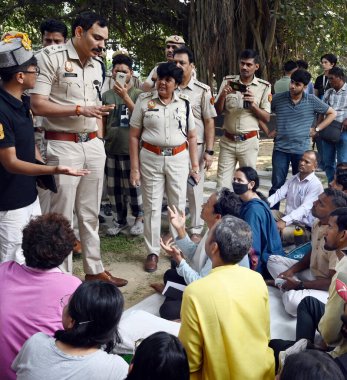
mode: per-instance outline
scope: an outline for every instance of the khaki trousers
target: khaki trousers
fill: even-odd
[[[239,167],[248,166],[252,167],[256,170],[256,165],[259,148],[259,140],[257,136],[251,138],[247,140],[238,142],[232,141],[223,135],[220,140],[220,149],[217,173],[217,188],[226,187],[230,189],[237,163],[239,163]]]
[[[145,244],[148,254],[154,254],[159,255],[160,251],[161,213],[164,191],[166,192],[168,200],[168,204],[171,208],[174,204],[180,210],[185,210],[186,198],[187,181],[189,170],[189,158],[188,149],[174,156],[160,156],[147,150],[143,147],[140,152],[140,166],[144,216],[144,236]],[[175,236],[175,232],[172,228],[170,233]]]
[[[73,228],[74,224],[73,211],[75,211],[78,221],[78,225],[83,254],[83,263],[85,274],[97,274],[104,271],[101,259],[100,248],[98,213],[99,213],[103,184],[105,159],[106,157],[102,140],[95,138],[87,142],[79,143],[61,141],[49,140],[47,146],[47,163],[50,165],[64,165],[76,168],[84,168],[89,169],[91,173],[82,177],[75,177],[63,175],[59,175],[55,176],[58,189],[58,194],[51,193],[51,202],[50,211],[63,214],[70,222]],[[67,272],[72,272],[72,254],[62,263],[61,269]]]
[[[196,186],[192,186],[187,183],[187,196],[189,203],[190,216],[191,226],[192,227],[190,232],[193,234],[201,234],[203,227],[198,227],[204,225],[204,222],[201,218],[201,211],[203,202],[204,190],[204,180],[205,176],[204,165],[204,161],[205,143],[197,146],[198,155],[199,161],[199,165],[201,178],[199,182]]]
[[[307,230],[303,224],[294,222],[294,223],[285,227],[281,232],[281,239],[284,243],[289,244],[293,244],[295,243],[294,236],[295,226],[299,226],[303,229],[304,233],[304,242],[306,242],[310,240],[311,236],[311,234],[309,230]],[[271,210],[274,218],[276,222],[280,220],[285,214],[278,210]]]

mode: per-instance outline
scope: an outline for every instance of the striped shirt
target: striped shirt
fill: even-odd
[[[292,100],[289,91],[278,94],[275,94],[271,105],[272,110],[276,115],[276,130],[277,132],[275,140],[274,149],[288,153],[296,154],[300,154],[309,149],[310,139],[310,129],[314,121],[315,113],[324,114],[328,111],[329,106],[315,96],[303,93],[302,98],[296,105]]]
[[[323,99],[323,101],[329,105],[331,107],[337,112],[336,121],[343,122],[347,117],[347,85],[345,82],[341,89],[337,91],[333,88],[328,89],[325,93]]]

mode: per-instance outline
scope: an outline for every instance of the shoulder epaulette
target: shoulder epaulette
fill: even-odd
[[[189,101],[189,96],[188,96],[184,94],[180,93],[179,96],[180,98],[185,100]]]
[[[271,84],[267,81],[263,79],[259,78],[256,79],[261,83],[266,85],[267,86],[271,86]]]
[[[232,79],[237,79],[240,77],[237,75],[228,75],[224,77],[223,80]]]
[[[195,84],[200,87],[204,89],[205,91],[209,91],[210,90],[210,86],[207,85],[197,80],[195,80],[194,83]]]
[[[150,92],[146,92],[139,94],[139,98],[140,96],[142,100],[143,99],[149,97],[153,95],[153,92],[149,91]]]
[[[67,50],[67,46],[64,44],[61,44],[57,45],[51,45],[46,47],[41,50],[43,52],[47,55],[51,55],[56,53],[59,52]]]

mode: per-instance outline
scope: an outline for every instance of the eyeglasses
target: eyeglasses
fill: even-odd
[[[39,67],[35,67],[35,71],[28,71],[30,70],[24,71],[22,71],[20,72],[32,74],[36,74],[36,76],[39,76],[40,74],[40,69]]]

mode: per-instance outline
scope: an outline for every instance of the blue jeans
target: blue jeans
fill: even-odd
[[[335,171],[336,165],[336,157],[337,159],[337,164],[347,162],[347,131],[343,131],[341,135],[339,142],[336,144],[330,143],[323,140],[323,159],[325,167],[324,168],[329,184],[334,178]]]
[[[269,195],[273,194],[285,183],[289,168],[290,162],[292,166],[292,174],[294,175],[298,173],[299,162],[302,156],[302,153],[298,154],[282,152],[274,149],[272,157],[272,186],[269,191]],[[278,203],[271,208],[279,210],[279,203]]]

